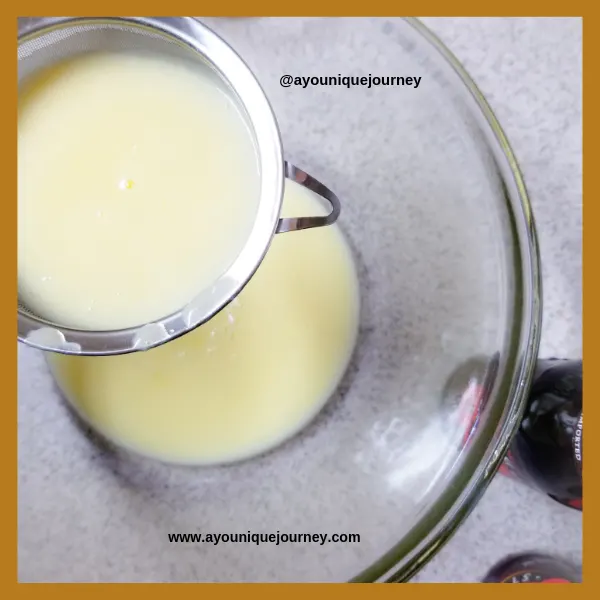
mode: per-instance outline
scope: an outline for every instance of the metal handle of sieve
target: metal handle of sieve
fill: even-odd
[[[304,171],[285,160],[284,165],[285,177],[305,187],[323,198],[331,205],[332,209],[328,215],[324,216],[320,216],[289,218],[280,218],[276,229],[276,233],[283,233],[318,227],[327,226],[336,222],[340,214],[341,208],[339,199],[331,190]]]

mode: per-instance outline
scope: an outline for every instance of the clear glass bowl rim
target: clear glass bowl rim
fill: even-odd
[[[507,207],[512,219],[515,258],[516,297],[524,299],[521,305],[517,303],[513,321],[512,342],[505,369],[489,417],[465,454],[464,464],[446,485],[444,490],[432,505],[403,538],[372,565],[353,578],[351,582],[405,582],[411,579],[444,545],[471,511],[489,484],[503,460],[520,421],[533,376],[539,348],[542,311],[542,289],[540,259],[535,224],[527,191],[517,160],[498,120],[484,96],[460,62],[438,37],[416,17],[403,17],[405,21],[449,63],[476,102],[494,136],[497,148],[502,153],[514,180],[519,197],[515,200],[507,195]],[[522,244],[515,229],[515,222],[525,223],[526,236]],[[505,406],[499,406],[498,397],[506,397]]]

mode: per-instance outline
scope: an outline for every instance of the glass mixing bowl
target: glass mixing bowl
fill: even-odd
[[[541,309],[538,252],[530,206],[517,164],[501,128],[475,84],[443,44],[418,21],[395,19],[205,19],[248,63],[263,86],[277,115],[287,158],[330,186],[343,201],[340,222],[351,242],[359,269],[362,302],[360,332],[352,364],[339,390],[316,419],[294,438],[262,456],[227,466],[193,468],[168,465],[134,455],[111,445],[81,426],[61,402],[41,352],[19,345],[19,578],[28,581],[406,581],[437,551],[468,513],[496,471],[519,420],[538,347]],[[168,533],[201,533],[359,534],[360,541],[285,543],[170,543]],[[280,86],[281,76],[383,76],[422,77],[418,87]]]

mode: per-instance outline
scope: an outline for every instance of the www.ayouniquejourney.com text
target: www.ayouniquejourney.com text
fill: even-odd
[[[322,546],[327,543],[360,543],[360,534],[354,533],[336,533],[332,534],[318,533],[283,533],[278,531],[274,533],[254,533],[250,532],[242,533],[172,533],[168,534],[169,543],[204,543],[216,545],[223,543],[242,543],[259,545],[267,543],[276,545],[290,543],[316,543]]]

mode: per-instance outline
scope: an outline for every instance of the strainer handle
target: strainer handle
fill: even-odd
[[[338,198],[331,190],[308,174],[285,160],[284,167],[285,177],[307,188],[322,197],[331,205],[332,209],[328,215],[324,216],[320,216],[289,218],[280,218],[276,229],[276,233],[281,233],[331,225],[337,221],[341,210],[340,202]]]

